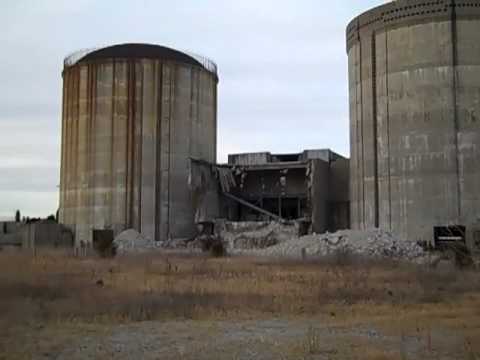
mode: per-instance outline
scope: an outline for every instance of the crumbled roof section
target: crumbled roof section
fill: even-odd
[[[131,44],[120,44],[111,46],[86,49],[79,50],[71,54],[64,59],[64,67],[67,68],[75,65],[80,62],[105,58],[113,58],[117,57],[124,58],[161,58],[169,60],[177,61],[200,66],[211,73],[217,76],[217,65],[209,58],[189,52],[185,52],[158,45],[130,43]]]

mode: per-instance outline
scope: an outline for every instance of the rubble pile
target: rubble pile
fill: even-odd
[[[121,254],[124,253],[137,253],[146,252],[150,251],[159,247],[159,244],[147,238],[143,235],[133,229],[127,229],[116,236],[114,240],[114,244],[116,247],[117,253]]]
[[[230,222],[222,220],[215,223],[215,234],[199,236],[192,241],[181,239],[158,244],[132,229],[125,230],[114,239],[118,254],[149,252],[158,248],[194,251],[202,249],[212,242],[220,241],[230,254],[259,256],[264,257],[312,258],[321,257],[343,253],[365,257],[394,259],[421,262],[426,256],[424,249],[414,242],[403,241],[398,239],[389,232],[377,229],[363,231],[351,230],[345,230],[334,233],[315,234],[298,237],[299,227],[298,223],[285,224],[274,222]]]
[[[345,230],[330,234],[328,233],[320,235],[315,234],[306,236],[299,238],[293,238],[280,244],[263,249],[254,251],[254,255],[273,257],[288,257],[293,258],[305,256],[310,257],[318,257],[336,254],[339,252],[345,252],[354,255],[376,258],[386,258],[408,260],[414,260],[424,256],[424,251],[420,246],[415,243],[398,240],[391,233],[377,229],[363,231]]]
[[[262,249],[274,246],[288,241],[294,238],[298,238],[298,225],[294,223],[288,224],[284,224],[277,222],[239,222],[217,221],[215,225],[215,231],[222,240],[228,249],[241,249],[245,250],[254,249]]]

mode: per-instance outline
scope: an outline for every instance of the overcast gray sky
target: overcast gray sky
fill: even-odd
[[[134,1],[118,0],[2,0],[0,6],[0,54],[0,218],[11,216],[18,207],[27,216],[45,216],[56,211],[58,202],[61,107],[61,75],[63,58],[74,50],[118,43],[137,42],[155,43],[196,52],[212,58],[219,66],[219,161],[225,161],[228,153],[253,151],[294,152],[315,148],[330,148],[344,155],[349,155],[347,69],[344,32],[348,21],[359,13],[384,1],[339,0],[331,2],[316,0],[252,0],[232,1],[210,0],[138,0]]]

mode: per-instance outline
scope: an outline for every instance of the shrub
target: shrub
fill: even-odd
[[[222,241],[221,240],[217,240],[212,243],[210,250],[210,252],[211,256],[216,257],[222,257],[226,255],[226,250],[224,245]]]
[[[94,242],[93,247],[96,253],[102,258],[112,258],[116,256],[117,252],[117,247],[113,242],[113,241],[105,239],[102,239],[102,240]]]

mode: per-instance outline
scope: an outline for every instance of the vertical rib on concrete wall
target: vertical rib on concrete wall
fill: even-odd
[[[134,104],[133,131],[133,140],[132,177],[133,181],[132,196],[132,227],[140,232],[143,231],[141,222],[142,210],[141,206],[142,192],[142,162],[143,156],[142,152],[143,118],[143,67],[141,63],[135,61],[134,93],[134,97],[132,100]]]
[[[459,166],[461,193],[462,223],[480,225],[480,99],[480,44],[477,39],[480,31],[480,21],[457,20],[457,36],[458,42],[457,49],[458,53],[457,62],[457,93],[458,123],[459,132],[458,137]],[[470,227],[469,234],[471,240],[473,236]]]
[[[78,136],[77,159],[76,163],[77,167],[77,173],[76,177],[77,185],[77,200],[78,206],[75,223],[85,223],[88,215],[87,211],[88,205],[88,144],[86,139],[88,135],[88,99],[87,95],[88,79],[88,67],[82,67],[79,72],[79,91],[78,95],[79,99],[78,129],[77,136]],[[84,236],[87,230],[84,227],[80,226],[76,229]]]
[[[155,227],[155,184],[156,176],[155,165],[156,161],[155,156],[156,130],[157,108],[155,100],[157,95],[156,86],[156,75],[157,67],[155,62],[145,61],[143,64],[143,84],[142,88],[143,94],[143,101],[142,105],[143,109],[142,124],[142,166],[141,170],[142,176],[141,181],[141,186],[142,190],[141,195],[141,228],[144,235],[151,239],[155,237],[154,229]]]
[[[350,53],[351,65],[350,69],[351,73],[351,85],[350,89],[351,103],[351,135],[352,139],[351,146],[351,172],[352,176],[351,189],[352,198],[351,203],[353,217],[352,218],[352,227],[357,228],[362,227],[363,219],[363,184],[361,138],[361,93],[360,60],[360,44],[358,43],[351,48]]]
[[[113,154],[112,169],[113,176],[112,181],[113,196],[112,203],[112,224],[127,224],[126,208],[127,204],[127,153],[128,110],[128,64],[125,62],[116,62],[115,66],[114,89],[112,122],[113,130],[113,145],[112,150]],[[113,229],[118,231],[121,229]]]
[[[169,238],[169,234],[170,192],[170,126],[171,126],[170,122],[172,111],[171,106],[171,66],[164,64],[162,71],[162,96],[161,100],[162,104],[161,109],[161,131],[160,171],[160,177],[159,182],[162,189],[160,196],[160,236],[165,239]]]
[[[361,60],[362,84],[362,125],[361,123],[362,131],[361,141],[362,147],[362,171],[363,175],[362,179],[363,215],[362,223],[365,228],[373,228],[374,224],[375,186],[374,181],[375,177],[374,170],[374,161],[375,157],[374,152],[374,133],[373,129],[374,125],[374,101],[366,101],[373,98],[373,87],[372,66],[373,62],[372,55],[372,41],[371,37],[363,37],[361,40],[362,56]]]
[[[89,63],[81,63],[65,69],[62,131],[62,167],[61,171],[60,218],[62,223],[75,227],[78,241],[91,241],[91,230],[110,228],[116,233],[132,227],[151,239],[164,240],[170,237],[189,237],[194,233],[193,206],[188,188],[188,158],[193,157],[214,162],[216,158],[216,93],[217,79],[213,74],[197,66],[158,59],[106,59]]]
[[[350,94],[349,99],[350,125],[350,143],[351,147],[350,170],[351,178],[350,185],[351,207],[352,221],[352,227],[357,228],[359,227],[358,222],[359,217],[358,210],[358,188],[357,184],[358,180],[357,170],[358,166],[358,161],[356,148],[357,144],[357,110],[357,102],[356,83],[357,85],[356,76],[356,65],[355,67],[356,58],[355,54],[356,48],[356,44],[349,50],[348,63],[349,91]]]
[[[66,74],[62,74],[64,85],[62,91],[62,113],[61,136],[61,153],[60,176],[60,183],[65,185],[65,180],[64,176],[65,172],[66,157],[65,153],[66,149],[66,120],[65,122],[66,116],[66,107],[67,89],[66,82],[67,84]],[[65,198],[64,200],[65,192],[61,191],[59,198],[59,220],[65,220]]]
[[[387,59],[388,36],[388,32],[383,32],[376,35],[376,85],[377,107],[377,134],[376,138],[377,146],[378,170],[378,205],[379,227],[391,230],[390,211],[391,206],[390,201],[390,179],[389,175],[390,167],[390,161],[388,111],[389,104],[388,91],[388,57]]]

